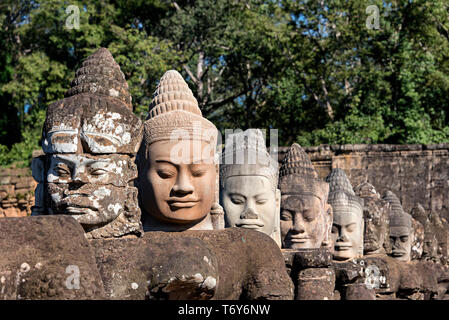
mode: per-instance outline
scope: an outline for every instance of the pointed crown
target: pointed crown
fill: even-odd
[[[327,183],[318,179],[318,175],[310,159],[303,149],[299,144],[294,143],[289,149],[282,162],[279,171],[279,188],[282,194],[294,194],[313,195],[327,202],[328,188],[329,188]]]
[[[249,129],[245,131],[229,135],[226,140],[225,148],[222,154],[220,166],[221,187],[224,187],[225,179],[232,176],[245,176],[250,175],[263,176],[269,179],[275,189],[277,188],[278,180],[278,162],[273,159],[267,151],[264,138],[260,129]]]
[[[132,112],[131,97],[127,89],[128,85],[120,68],[106,48],[100,48],[83,62],[82,66],[76,73],[76,77],[72,82],[72,86],[65,94],[66,98],[57,101],[48,106],[43,131],[42,148],[45,153],[76,153],[81,151],[96,154],[117,153],[132,154],[136,153],[141,140],[142,125],[141,120]]]
[[[71,88],[65,93],[65,97],[69,97],[83,93],[90,93],[98,95],[103,95],[116,98],[120,100],[132,111],[132,99],[128,90],[128,86],[123,73],[111,54],[107,48],[101,48],[84,60],[81,67],[76,71],[75,76],[71,83]]]
[[[411,228],[413,227],[412,216],[404,211],[400,202],[399,198],[392,192],[388,190],[385,193],[383,199],[390,203],[390,213],[389,215],[390,227],[406,227]]]
[[[328,203],[332,205],[332,207],[339,208],[340,210],[349,211],[353,208],[357,208],[361,215],[362,213],[363,200],[355,195],[351,184],[344,171],[339,168],[334,168],[325,180],[329,183],[329,192]]]
[[[389,203],[390,205],[390,215],[397,214],[401,214],[405,213],[400,202],[399,198],[392,192],[388,190],[388,191],[385,192],[383,199]]]
[[[162,140],[170,140],[174,136],[178,137],[183,132],[182,139],[193,140],[199,140],[216,143],[217,130],[213,123],[203,117],[197,101],[181,75],[175,70],[168,70],[162,77],[153,95],[153,99],[149,107],[149,113],[146,121],[144,125],[144,143],[148,145],[154,142]]]
[[[297,174],[306,178],[317,179],[318,176],[314,167],[308,156],[300,145],[295,142],[289,149],[285,156],[283,160],[279,172],[280,179],[284,176],[293,174]]]

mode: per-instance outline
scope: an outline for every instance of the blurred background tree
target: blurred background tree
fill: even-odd
[[[121,67],[129,83],[135,113],[144,119],[158,80],[167,69],[176,69],[183,74],[197,98],[204,115],[215,123],[220,130],[242,128],[278,129],[281,146],[297,142],[303,145],[358,143],[436,143],[449,141],[449,1],[400,0],[394,1],[326,0],[286,0],[274,1],[246,0],[178,0],[147,0],[42,1],[3,0],[0,5],[0,99],[2,110],[0,117],[0,166],[16,162],[29,165],[32,150],[38,149],[46,108],[53,101],[62,98],[83,59],[100,47],[107,47]],[[69,15],[65,9],[70,5],[77,5],[80,11],[80,29],[68,29],[65,22]],[[377,5],[380,15],[378,30],[366,27],[367,5]]]

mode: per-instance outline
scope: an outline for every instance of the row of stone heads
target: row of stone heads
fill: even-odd
[[[132,101],[124,75],[108,50],[102,47],[86,59],[78,70],[64,99],[52,103],[48,108],[42,136],[43,155],[33,159],[32,168],[33,176],[37,182],[33,215],[58,214],[70,215],[82,225],[88,238],[139,237],[144,231],[212,230],[227,227],[237,227],[256,230],[269,235],[280,247],[294,249],[329,247],[338,261],[372,253],[387,253],[398,259],[410,261],[417,239],[421,239],[421,255],[436,257],[447,249],[447,240],[436,239],[423,253],[424,241],[415,234],[431,234],[442,225],[447,230],[446,220],[430,216],[420,217],[421,228],[416,228],[417,220],[403,211],[399,201],[391,192],[381,198],[370,184],[364,184],[353,189],[344,172],[336,168],[324,182],[320,180],[308,156],[299,145],[293,144],[280,166],[272,153],[267,151],[263,131],[252,129],[227,136],[223,152],[217,153],[218,136],[216,126],[203,116],[196,100],[184,79],[176,70],[167,71],[159,82],[150,105],[147,120],[143,123],[132,112]],[[276,150],[277,135],[270,137],[271,150]]]

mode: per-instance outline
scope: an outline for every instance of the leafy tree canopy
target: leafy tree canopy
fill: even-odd
[[[121,67],[129,83],[135,113],[144,119],[158,80],[167,69],[176,69],[183,74],[197,98],[204,115],[214,122],[220,130],[242,128],[278,129],[280,143],[286,146],[296,141],[303,145],[358,143],[436,143],[449,141],[449,7],[448,0],[425,1],[421,0],[370,1],[352,0],[288,0],[272,1],[250,0],[192,0],[178,1],[152,0],[38,1],[4,0],[0,5],[0,100],[3,111],[0,116],[0,166],[16,162],[28,165],[33,150],[38,149],[46,108],[52,102],[62,98],[83,59],[100,47],[107,47]],[[68,5],[78,6],[80,14],[79,29],[69,29],[66,25]],[[379,9],[379,29],[367,28],[367,5],[376,5]]]

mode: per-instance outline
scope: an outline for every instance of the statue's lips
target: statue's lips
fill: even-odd
[[[404,251],[400,250],[392,250],[392,255],[396,257],[400,257],[405,255],[406,253]]]
[[[261,221],[255,220],[251,221],[250,219],[246,220],[242,220],[236,223],[237,228],[238,227],[250,229],[257,229],[263,227],[264,225]]]
[[[171,208],[191,208],[200,202],[197,200],[192,200],[188,199],[190,200],[168,200],[167,202]]]
[[[308,237],[300,236],[302,237],[292,236],[288,236],[287,239],[288,240],[293,243],[304,243],[310,240],[310,238]]]
[[[337,251],[344,251],[348,250],[352,248],[352,244],[350,243],[335,243],[334,249]]]
[[[71,205],[66,207],[65,211],[70,214],[85,214],[94,211],[98,211],[98,209],[93,207],[87,206],[83,206],[85,207],[75,205]]]
[[[71,196],[67,197],[62,200],[60,205],[62,206],[67,213],[72,214],[83,214],[88,213],[94,211],[98,211],[98,208],[95,207],[91,205],[91,201],[87,199],[87,196],[83,195],[78,195],[76,196]]]

